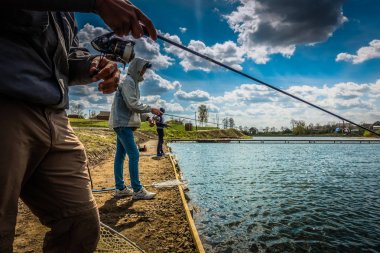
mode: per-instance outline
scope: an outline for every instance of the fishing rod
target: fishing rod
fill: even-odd
[[[170,114],[165,113],[164,115],[174,117],[185,119],[189,120],[196,121],[196,119],[187,117],[180,116],[176,115]],[[210,122],[206,122],[204,123],[214,124],[219,126],[220,124],[221,123]]]
[[[165,42],[175,46],[195,55],[227,69],[240,75],[257,82],[270,88],[286,95],[307,104],[313,107],[331,115],[335,117],[350,123],[364,130],[366,130],[380,137],[380,134],[376,133],[376,132],[358,124],[350,120],[338,115],[337,114],[323,108],[294,95],[274,86],[269,84],[254,77],[236,69],[224,64],[223,63],[191,49],[167,38],[160,34],[157,34],[157,38]],[[144,29],[146,35],[148,35],[147,31]]]

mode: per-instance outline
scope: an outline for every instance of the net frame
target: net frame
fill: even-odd
[[[138,246],[132,241],[125,236],[121,234],[104,223],[100,222],[100,237],[99,242],[97,248],[95,252],[98,253],[145,253],[145,251]]]

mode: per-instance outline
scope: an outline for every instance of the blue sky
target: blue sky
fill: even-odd
[[[159,1],[143,0],[132,2],[150,17],[161,34],[255,77],[359,123],[380,121],[380,36],[379,32],[380,20],[378,13],[380,2],[373,0],[243,0],[185,1],[163,0]],[[210,112],[210,120],[214,121],[216,113],[220,118],[233,117],[238,125],[262,128],[267,126],[272,127],[289,126],[291,119],[303,120],[309,123],[317,123],[338,122],[336,118],[325,114],[277,93],[250,80],[215,66],[169,45],[144,38],[136,41],[136,50],[139,55],[151,61],[154,67],[147,75],[145,82],[141,86],[143,100],[148,104],[165,107],[169,113],[186,116],[193,115],[199,104],[206,104]],[[88,110],[109,110],[113,99],[112,95],[103,95],[96,91],[96,83],[88,86],[73,87],[70,92],[72,103],[81,103]],[[94,37],[106,32],[106,27],[99,17],[93,14],[78,14],[76,16],[80,31],[78,36],[82,44],[90,49],[88,42]]]

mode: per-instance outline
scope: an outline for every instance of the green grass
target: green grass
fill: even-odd
[[[94,129],[82,128],[76,128],[75,131],[76,134],[85,147],[85,148],[90,166],[96,165],[103,160],[108,158],[113,152],[116,146],[116,141],[115,133],[112,131],[100,129],[92,128]]]
[[[364,137],[375,137],[373,136],[375,135],[370,132],[366,130],[365,130],[363,134]],[[380,130],[378,130],[374,132],[376,132],[376,133],[380,134]]]
[[[81,119],[71,118],[69,119],[72,127],[101,127],[108,128],[108,121],[106,120],[99,120]]]
[[[245,136],[238,131],[234,129],[220,129],[213,127],[198,127],[197,132],[193,126],[193,131],[186,131],[184,125],[180,124],[175,124],[171,123],[169,128],[165,128],[165,139],[207,139],[230,138],[244,138]],[[144,132],[148,132],[156,135],[156,127],[150,127],[148,123],[143,122],[141,126],[140,131]]]
[[[184,125],[180,124],[170,123],[169,121],[170,127],[165,129],[165,139],[206,139],[229,138],[245,138],[245,136],[235,129],[219,129],[215,127],[198,127],[196,132],[194,126],[192,131],[186,131]],[[71,118],[70,121],[72,127],[83,128],[87,128],[89,127],[94,128],[99,127],[108,128],[108,121],[102,120],[76,119]],[[141,127],[138,131],[151,133],[155,135],[157,134],[156,127],[150,127],[147,122],[142,122]],[[91,146],[91,149],[96,149],[96,144],[92,145],[91,139],[92,137],[87,134],[82,135],[79,130],[75,132],[79,132],[79,137],[84,140],[84,142],[88,141],[88,146]],[[100,141],[98,140],[93,142],[96,143]]]

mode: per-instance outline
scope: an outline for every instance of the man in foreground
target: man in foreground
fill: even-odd
[[[1,150],[0,157],[0,252],[5,253],[12,252],[19,196],[23,200],[42,223],[52,229],[45,235],[43,252],[58,252],[83,253],[95,251],[99,235],[99,217],[95,201],[91,193],[89,177],[86,168],[87,159],[83,146],[75,135],[68,121],[65,111],[68,107],[68,85],[85,84],[101,80],[98,90],[106,94],[114,92],[117,87],[120,75],[116,63],[90,55],[85,49],[80,48],[76,35],[77,30],[74,15],[68,11],[97,12],[109,26],[119,35],[125,35],[130,33],[137,38],[143,35],[140,22],[144,24],[152,38],[157,38],[153,24],[143,13],[129,2],[121,0],[75,0],[61,1],[39,0],[30,1],[12,0],[1,0],[0,4],[6,9],[0,17],[0,114],[2,118],[0,129]]]

